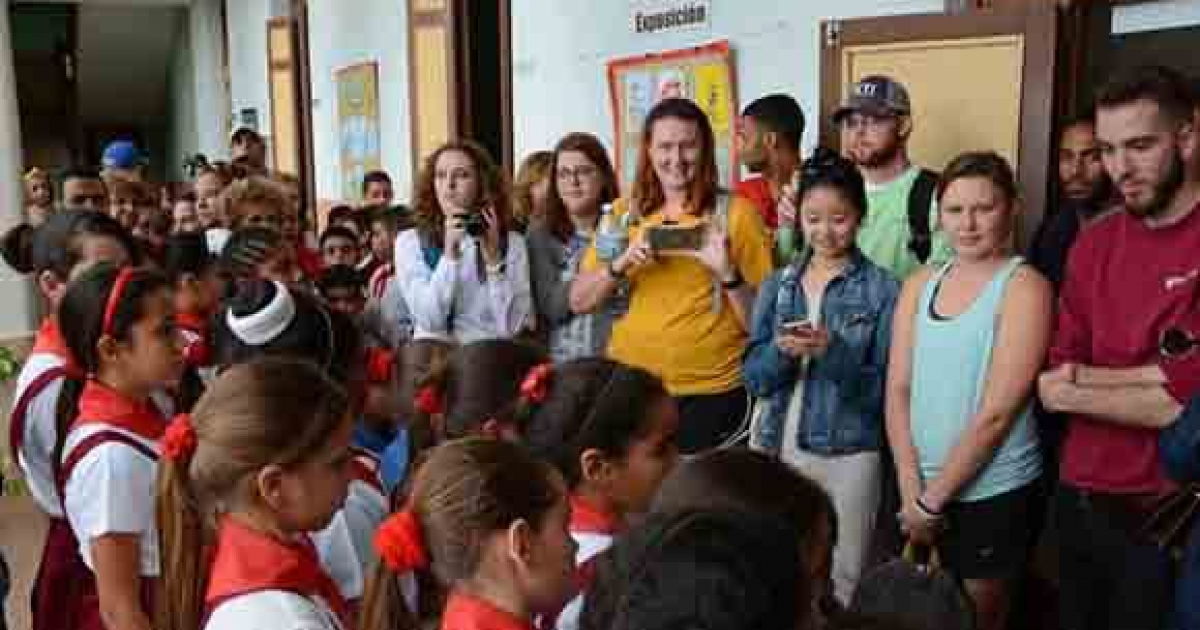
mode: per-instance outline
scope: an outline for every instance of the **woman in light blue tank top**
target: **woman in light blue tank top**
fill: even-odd
[[[1043,363],[1050,336],[1051,292],[1048,282],[1009,250],[1016,214],[1016,185],[1010,166],[995,153],[968,153],[951,162],[938,189],[941,226],[956,250],[956,257],[942,268],[920,270],[905,284],[896,312],[889,368],[886,421],[903,502],[898,519],[911,541],[936,546],[946,567],[964,582],[976,606],[981,630],[1004,627],[1012,584],[1019,577],[1032,548],[1039,479],[1042,473],[1041,454],[1031,408],[1037,374]]]

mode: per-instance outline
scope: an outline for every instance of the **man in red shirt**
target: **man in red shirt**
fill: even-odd
[[[1200,353],[1195,344],[1200,326],[1200,180],[1189,165],[1198,145],[1186,81],[1171,70],[1147,66],[1113,78],[1098,94],[1097,129],[1105,168],[1119,191],[1124,208],[1082,231],[1069,256],[1050,361],[1053,368],[1039,379],[1039,392],[1046,407],[1069,415],[1054,506],[1060,551],[1062,629],[1092,630],[1164,627],[1171,608],[1170,557],[1136,534],[1154,500],[1172,489],[1158,457],[1158,435],[1179,405],[1200,391]]]
[[[778,227],[779,219],[777,207],[781,202],[784,188],[790,186],[794,174],[800,164],[800,144],[805,125],[804,115],[800,107],[792,97],[784,94],[773,94],[755,100],[744,109],[738,127],[739,157],[749,170],[761,175],[740,181],[737,192],[753,201],[763,216],[767,226],[773,230]],[[793,217],[785,217],[789,222]]]

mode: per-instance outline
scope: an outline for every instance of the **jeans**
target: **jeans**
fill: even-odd
[[[1172,568],[1169,556],[1150,543],[1138,540],[1086,492],[1061,483],[1054,498],[1054,523],[1058,530],[1061,579],[1061,630],[1159,630],[1166,627],[1172,601]]]

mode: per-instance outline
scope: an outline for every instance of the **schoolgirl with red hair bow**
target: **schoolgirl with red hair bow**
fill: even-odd
[[[154,626],[157,630],[241,630],[249,628],[303,628],[307,630],[349,630],[355,626],[351,611],[334,580],[323,569],[308,532],[326,528],[346,498],[351,466],[350,438],[353,425],[345,391],[310,362],[277,357],[263,358],[229,368],[206,390],[190,416],[178,416],[166,433],[157,491],[157,523],[162,540],[163,566]]]
[[[82,581],[55,583],[57,599],[69,618],[67,627],[77,630],[150,630],[149,595],[160,565],[153,523],[153,492],[159,457],[159,441],[167,426],[164,413],[154,401],[153,394],[178,381],[183,369],[182,344],[174,325],[171,287],[165,277],[150,271],[99,264],[72,281],[58,308],[64,342],[84,378],[70,378],[64,383],[59,406],[60,436],[64,436],[56,473],[66,516],[78,544],[78,554],[90,572]]]
[[[570,591],[575,565],[575,545],[567,531],[570,508],[565,484],[559,472],[528,454],[522,447],[501,440],[470,438],[449,442],[430,451],[424,464],[417,470],[406,508],[388,518],[377,534],[376,545],[381,561],[364,598],[359,630],[418,630],[440,617],[441,630],[532,630],[534,617],[559,602]]]

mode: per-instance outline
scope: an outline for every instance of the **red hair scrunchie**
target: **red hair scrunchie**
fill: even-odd
[[[522,383],[520,389],[521,398],[536,405],[545,401],[549,394],[550,381],[552,374],[552,365],[548,363],[543,363],[532,368]]]
[[[400,574],[429,567],[429,560],[419,524],[414,513],[409,509],[404,509],[387,518],[378,528],[374,541],[375,547],[381,559],[391,571]]]
[[[197,448],[197,437],[189,414],[179,414],[172,420],[165,433],[162,440],[163,457],[174,462],[185,462],[189,460]]]
[[[415,408],[420,412],[432,416],[444,413],[444,402],[440,393],[436,387],[432,385],[427,385],[419,390],[415,399]]]
[[[380,348],[374,348],[367,351],[367,363],[366,370],[368,382],[375,385],[386,384],[392,379],[395,360],[395,353],[391,351]]]

